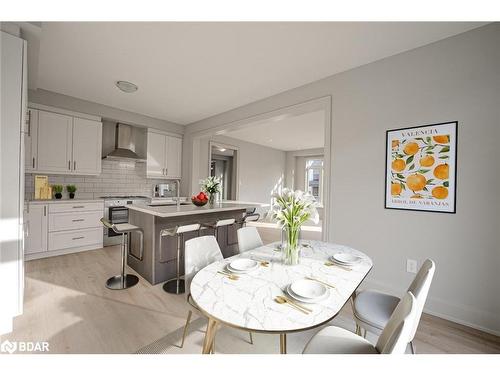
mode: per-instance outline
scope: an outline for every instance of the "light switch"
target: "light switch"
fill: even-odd
[[[407,259],[406,267],[406,271],[410,273],[417,273],[417,261],[412,259]]]

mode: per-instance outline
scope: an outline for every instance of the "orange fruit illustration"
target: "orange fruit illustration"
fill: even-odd
[[[433,136],[433,138],[436,143],[443,144],[449,143],[449,137],[446,135],[435,135],[437,136]]]
[[[448,194],[448,190],[446,187],[442,186],[437,186],[432,189],[432,196],[436,198],[437,199],[443,199],[447,198]]]
[[[391,195],[396,196],[401,194],[402,190],[402,186],[398,183],[392,183],[391,186]]]
[[[419,151],[419,147],[417,143],[413,142],[410,142],[406,144],[403,150],[405,154],[410,155],[414,155]]]
[[[415,191],[413,192],[423,190],[426,185],[427,180],[426,179],[422,174],[415,173],[407,177],[406,182],[407,185],[410,190]]]
[[[448,164],[441,164],[437,166],[436,166],[433,173],[435,177],[439,179],[444,180],[449,178],[449,168]]]
[[[423,167],[429,167],[433,165],[435,161],[434,157],[430,155],[427,155],[420,159],[420,165]]]
[[[399,145],[399,140],[392,140],[391,145],[392,143],[392,149],[394,149],[398,147]]]
[[[403,171],[405,169],[406,165],[405,161],[402,159],[395,159],[392,163],[392,168],[394,171],[399,172]]]

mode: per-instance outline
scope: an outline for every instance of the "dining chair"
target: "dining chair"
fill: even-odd
[[[258,247],[263,246],[263,243],[261,238],[256,227],[243,227],[237,230],[238,245],[239,251],[241,253],[254,249]]]
[[[407,292],[395,308],[391,317],[384,328],[375,346],[364,338],[352,332],[342,328],[334,326],[327,326],[314,335],[304,348],[303,354],[404,354],[410,340],[416,317],[416,300],[411,292]]]
[[[194,238],[185,242],[184,258],[185,264],[185,289],[187,297],[187,301],[194,309],[199,310],[199,309],[191,297],[190,288],[192,280],[196,274],[199,271],[210,264],[223,259],[222,253],[214,235],[208,235]],[[189,310],[185,325],[184,327],[182,341],[180,347],[183,347],[192,315],[192,310]],[[251,331],[250,334],[250,343],[253,344],[253,339]]]
[[[364,290],[356,293],[353,297],[352,305],[354,318],[356,325],[356,333],[361,336],[361,329],[365,330],[363,335],[365,338],[367,331],[380,335],[390,318],[392,313],[399,302],[398,297],[371,290]],[[416,298],[416,306],[417,318],[414,326],[411,332],[411,338],[409,344],[413,355],[416,352],[414,342],[413,342],[423,310],[435,271],[435,262],[430,259],[426,259],[422,265],[407,291],[411,292]]]

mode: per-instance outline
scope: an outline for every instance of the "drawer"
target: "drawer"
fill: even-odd
[[[89,228],[93,228],[97,227],[102,228],[100,220],[103,216],[103,211],[96,211],[92,212],[80,212],[58,213],[49,213],[49,232],[55,231],[68,230]]]
[[[57,203],[49,204],[49,213],[77,212],[92,211],[99,211],[102,213],[104,210],[104,206],[103,202],[89,202],[85,203],[73,202]]]
[[[103,237],[103,233],[101,228],[94,228],[90,229],[86,229],[70,231],[58,232],[53,232],[49,233],[48,246],[49,251],[78,247],[85,246],[102,243]]]

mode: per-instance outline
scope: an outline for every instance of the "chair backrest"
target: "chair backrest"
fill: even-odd
[[[412,331],[411,336],[411,340],[413,340],[415,336],[418,326],[423,310],[428,294],[435,271],[435,262],[430,259],[426,259],[412,282],[407,290],[415,296],[416,300],[416,317],[415,324]]]
[[[407,292],[403,298],[399,302],[389,320],[378,339],[376,346],[376,348],[380,354],[404,354],[408,345],[413,327],[416,313],[416,302],[415,298],[411,292]]]
[[[259,234],[256,227],[244,227],[237,230],[238,246],[240,253],[257,248],[264,245]]]
[[[186,296],[189,296],[190,284],[196,273],[208,265],[212,263],[223,259],[223,256],[215,237],[210,235],[211,236],[203,236],[194,238],[186,241],[185,244],[185,253],[184,257],[185,263],[185,280]]]
[[[260,214],[258,213],[251,213],[253,214],[248,214],[244,216],[243,221],[245,223],[252,221],[258,221],[260,218]]]

